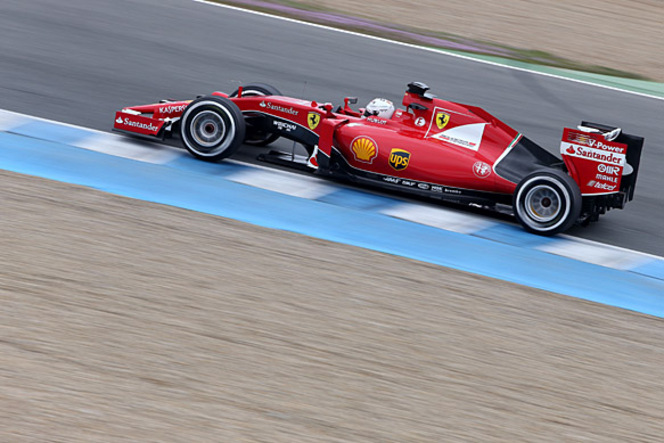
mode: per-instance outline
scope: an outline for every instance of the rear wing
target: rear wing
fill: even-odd
[[[640,163],[640,159],[644,141],[642,137],[623,133],[620,128],[584,121],[577,129],[565,128],[561,142],[561,155],[570,174],[577,183],[584,197],[588,196],[613,195],[619,194],[619,198],[613,199],[610,206],[622,208],[624,203],[633,199]]]

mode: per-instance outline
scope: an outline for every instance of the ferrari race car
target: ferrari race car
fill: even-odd
[[[302,155],[277,151],[261,154],[260,159],[281,164],[296,165],[322,176],[341,177],[359,183],[436,198],[452,202],[495,209],[499,206],[510,208],[518,221],[527,231],[542,235],[551,235],[565,231],[576,223],[587,224],[614,207],[621,209],[633,198],[644,139],[612,126],[583,122],[576,129],[564,128],[560,149],[560,159],[482,109],[436,98],[422,82],[408,84],[403,100],[403,109],[396,109],[388,100],[376,99],[360,110],[351,109],[358,100],[347,96],[342,106],[282,96],[276,88],[265,84],[248,84],[229,94],[220,92],[186,101],[163,100],[159,103],[125,108],[116,113],[113,130],[158,140],[176,135],[191,154],[199,159],[216,162],[232,155],[244,144],[266,146],[281,137],[295,141],[303,147]]]

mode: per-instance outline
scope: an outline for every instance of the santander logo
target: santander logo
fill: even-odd
[[[161,128],[158,126],[156,126],[151,123],[146,123],[133,121],[126,117],[123,119],[122,117],[118,117],[115,122],[119,124],[153,132],[157,131]]]
[[[601,163],[607,163],[622,166],[625,162],[625,154],[619,152],[607,151],[564,142],[561,142],[561,153],[567,155],[594,161]]]

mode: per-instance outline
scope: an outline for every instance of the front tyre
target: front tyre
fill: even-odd
[[[231,155],[237,151],[242,144],[245,136],[245,123],[241,111],[232,101],[224,97],[212,96],[207,96],[195,100],[189,104],[182,116],[180,130],[183,143],[188,151],[197,158],[212,162],[216,162]]]
[[[579,218],[582,206],[582,197],[578,186],[572,178],[562,171],[553,169],[537,171],[525,177],[518,185],[514,193],[513,202],[515,217],[526,230],[532,233],[549,236],[568,230]]]

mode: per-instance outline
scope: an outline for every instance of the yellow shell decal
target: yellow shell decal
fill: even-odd
[[[442,112],[437,112],[435,118],[436,124],[439,130],[440,130],[444,129],[447,124],[448,124],[450,119],[450,115],[446,113]]]
[[[375,142],[370,138],[363,136],[361,136],[354,139],[351,144],[351,149],[357,161],[368,163],[372,163],[378,154],[378,148]]]
[[[408,166],[411,153],[407,151],[400,149],[392,149],[389,158],[389,165],[394,169],[398,171],[406,169]]]
[[[308,115],[307,121],[309,127],[312,131],[316,129],[316,128],[320,122],[321,118],[320,114],[319,114],[315,112],[309,112]]]

